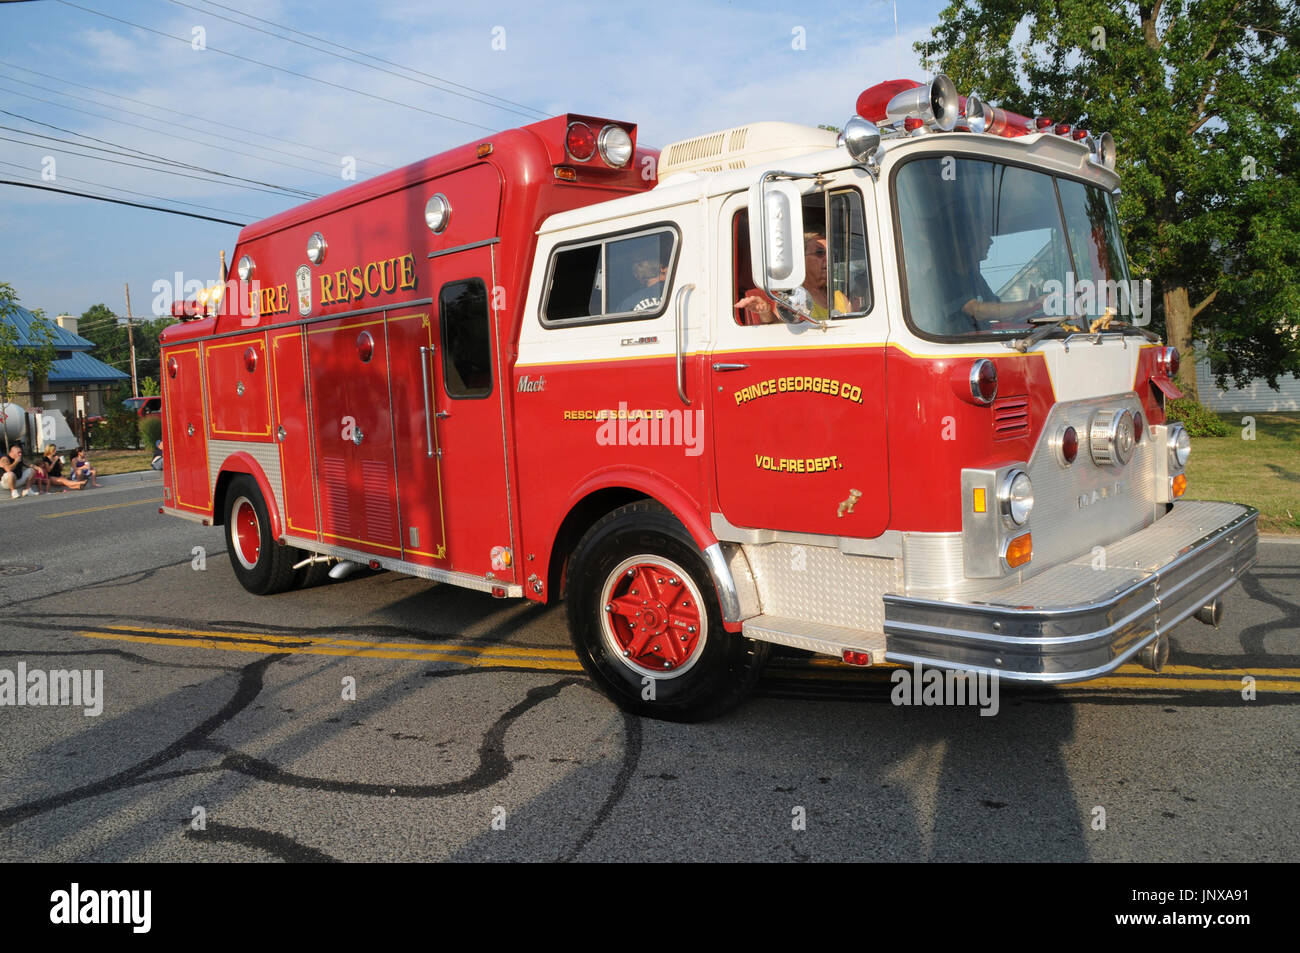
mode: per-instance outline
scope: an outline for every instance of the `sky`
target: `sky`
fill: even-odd
[[[247,224],[307,201],[274,188],[324,195],[358,181],[498,131],[569,111],[638,123],[638,142],[656,146],[759,119],[843,126],[863,88],[890,78],[929,78],[911,45],[928,38],[944,0],[914,0],[896,5],[882,0],[830,3],[804,2],[508,3],[495,0],[448,4],[392,0],[383,4],[265,0],[35,0],[0,3],[0,128],[0,177],[175,208]],[[130,285],[133,316],[166,312],[178,271],[185,281],[215,282],[219,250],[232,251],[239,227],[0,184],[0,279],[13,285],[23,306],[79,315],[99,301],[125,314],[124,285]],[[141,151],[173,161],[174,175],[132,167]]]

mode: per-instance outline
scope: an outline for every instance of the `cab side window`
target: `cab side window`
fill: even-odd
[[[446,284],[439,293],[439,307],[445,389],[449,397],[460,399],[487,397],[492,391],[491,337],[487,290],[482,279],[475,278]]]
[[[816,193],[804,197],[802,210],[804,226],[805,282],[789,296],[801,299],[815,320],[835,320],[863,316],[871,310],[872,300],[864,211],[860,193],[853,188],[826,193]],[[748,210],[741,208],[733,218],[733,302],[748,299],[747,306],[733,309],[733,318],[738,325],[766,324],[794,320],[789,310],[754,286]]]
[[[549,327],[641,319],[655,317],[664,312],[677,254],[677,234],[674,228],[662,226],[636,233],[604,237],[558,248],[552,253],[547,290],[542,309],[542,323]]]

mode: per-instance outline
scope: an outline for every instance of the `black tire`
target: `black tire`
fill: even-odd
[[[568,566],[567,606],[570,635],[582,665],[603,692],[626,711],[670,721],[697,721],[715,717],[740,702],[758,679],[769,646],[724,630],[716,589],[704,559],[684,527],[666,508],[650,500],[624,505],[601,519],[579,541]]]
[[[277,545],[272,535],[268,510],[256,481],[251,476],[241,475],[233,480],[227,490],[225,524],[229,556],[236,577],[247,591],[261,596],[283,592],[292,587],[295,574],[292,566],[303,556],[296,548]]]

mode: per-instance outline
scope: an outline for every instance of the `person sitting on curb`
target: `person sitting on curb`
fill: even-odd
[[[98,487],[103,485],[97,480],[97,471],[91,467],[83,447],[78,446],[71,464],[74,479],[85,481],[89,478],[91,487]]]
[[[23,460],[23,451],[20,443],[16,442],[10,445],[8,453],[0,458],[0,487],[10,490],[12,499],[16,499],[22,496],[30,495],[32,491],[28,484],[32,477],[33,471]]]
[[[65,461],[57,452],[55,444],[48,444],[45,448],[43,460],[39,465],[44,472],[46,485],[56,485],[69,489],[81,490],[85,485],[85,480],[69,479],[62,475],[62,468]]]

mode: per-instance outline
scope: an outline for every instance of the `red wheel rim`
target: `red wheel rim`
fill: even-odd
[[[231,541],[236,555],[242,565],[250,570],[256,567],[260,555],[261,539],[260,527],[255,507],[247,497],[240,497],[232,508],[231,529]]]
[[[662,557],[648,554],[625,559],[610,574],[602,590],[602,628],[607,646],[616,657],[636,673],[660,679],[675,677],[685,673],[699,660],[707,637],[707,614],[701,607],[701,595],[693,579],[677,564]]]

